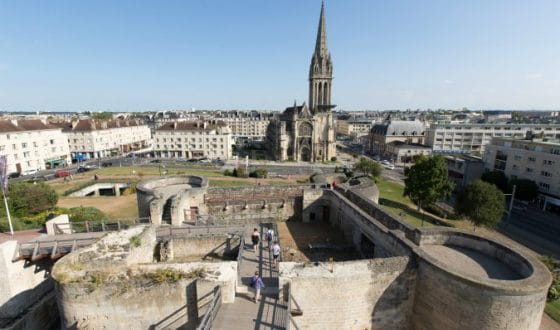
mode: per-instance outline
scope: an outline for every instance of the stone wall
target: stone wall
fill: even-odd
[[[195,258],[201,259],[208,258],[212,259],[216,258],[220,259],[221,258],[236,257],[241,240],[239,236],[230,236],[213,235],[209,236],[183,237],[175,237],[171,239],[170,244],[174,260],[187,260]]]
[[[49,272],[53,263],[51,260],[42,260],[35,264],[28,264],[24,261],[11,262],[17,247],[17,241],[8,241],[0,244],[0,318],[11,318],[16,317],[21,314],[30,306],[52,289],[52,282],[47,280]]]
[[[279,270],[279,279],[281,287],[289,285],[290,291],[293,297],[292,308],[300,308],[303,314],[294,318],[296,324],[301,329],[408,329],[411,322],[411,314],[414,297],[416,271],[408,257],[391,258],[331,263],[321,263],[317,265],[296,263],[281,263]]]

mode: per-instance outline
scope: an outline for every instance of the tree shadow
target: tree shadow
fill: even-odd
[[[398,217],[404,220],[404,216],[409,215],[413,216],[419,219],[434,225],[445,226],[450,226],[444,222],[439,220],[429,213],[425,212],[419,212],[418,210],[400,202],[395,201],[384,198],[379,198],[379,204],[394,208],[401,210],[400,214],[393,214]]]

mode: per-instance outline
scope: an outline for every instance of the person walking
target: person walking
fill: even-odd
[[[266,232],[267,247],[271,250],[272,248],[272,243],[274,239],[274,231],[271,226]]]
[[[259,233],[257,228],[254,228],[254,230],[251,236],[251,238],[253,245],[254,252],[257,253],[258,249],[258,246],[260,238],[260,233]]]
[[[275,241],[274,244],[271,249],[273,257],[273,262],[272,260],[273,267],[276,267],[278,265],[280,253],[281,253],[281,249],[279,244],[278,241]]]
[[[258,271],[257,270],[251,280],[251,287],[255,290],[254,301],[255,303],[260,300],[260,292],[263,287],[264,289],[264,284],[261,277],[260,276]]]

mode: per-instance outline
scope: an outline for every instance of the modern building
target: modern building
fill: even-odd
[[[403,141],[392,141],[386,145],[386,150],[384,154],[384,157],[392,161],[396,164],[405,164],[414,162],[414,157],[418,155],[423,155],[430,156],[432,151],[430,147],[420,144],[401,142]]]
[[[107,157],[138,150],[142,150],[150,147],[151,137],[150,128],[143,122],[139,120],[117,120],[101,121],[90,119],[83,119],[69,122],[52,123],[61,128],[66,135],[73,159],[86,159]]]
[[[200,158],[219,159],[224,160],[232,158],[232,146],[234,143],[230,128],[222,121],[188,121],[172,122],[166,123],[156,129],[153,140],[153,149],[156,157],[173,158]]]
[[[11,120],[0,120],[0,155],[7,155],[7,172],[10,173],[16,172],[22,174],[28,174],[37,170],[41,170],[61,166],[65,166],[71,163],[70,154],[67,137],[62,132],[61,128],[47,124],[46,121],[42,121],[37,119],[30,119],[18,120],[15,119]]]
[[[560,211],[560,140],[526,139],[494,138],[486,147],[484,159],[486,169],[502,171],[510,179],[528,179],[533,181],[538,185],[541,196],[540,201],[543,209],[552,208]]]
[[[368,135],[368,145],[367,147],[371,154],[386,156],[387,146],[390,142],[398,141],[410,144],[423,144],[424,140],[424,124],[419,121],[410,121],[391,120],[374,124]]]
[[[454,190],[459,191],[467,184],[475,180],[480,179],[485,170],[485,166],[484,161],[480,158],[467,155],[449,155],[444,157],[448,170],[448,177],[454,184]]]
[[[542,134],[543,138],[554,139],[560,139],[560,125],[556,124],[469,124],[465,123],[461,124],[438,124],[431,124],[426,131],[426,139],[425,144],[431,146],[435,153],[464,153],[479,156],[484,155],[485,146],[489,143],[493,137],[518,138],[524,138],[529,131],[533,134]]]
[[[309,105],[304,104],[299,107],[295,102],[293,107],[289,107],[281,114],[271,120],[267,133],[267,145],[270,157],[275,160],[289,160],[310,162],[321,161],[328,161],[336,156],[336,143],[334,117],[332,110],[335,106],[331,104],[331,94],[333,66],[330,53],[327,46],[326,23],[324,5],[322,5],[315,49],[311,62],[309,73]]]

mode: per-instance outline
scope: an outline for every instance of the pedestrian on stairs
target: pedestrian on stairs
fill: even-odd
[[[251,282],[251,287],[255,290],[254,301],[255,303],[260,300],[260,292],[263,287],[264,289],[264,284],[261,277],[260,276],[258,271],[256,271],[254,276],[252,277]]]
[[[253,245],[254,252],[257,253],[259,241],[260,239],[260,233],[259,233],[257,228],[254,228],[254,230],[251,236],[251,238]]]
[[[268,245],[267,245],[270,250],[272,249],[272,243],[274,239],[274,231],[272,227],[268,228],[268,229],[265,234]]]
[[[278,265],[280,253],[281,253],[281,249],[279,244],[278,241],[275,241],[274,244],[271,249],[273,257],[273,267],[275,267]]]

